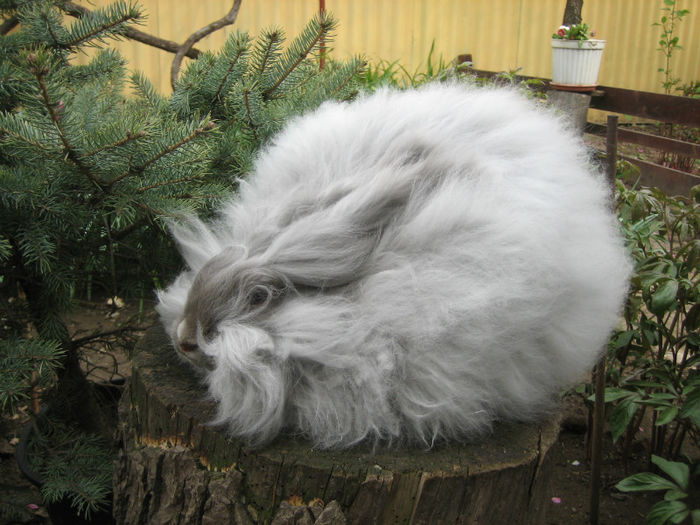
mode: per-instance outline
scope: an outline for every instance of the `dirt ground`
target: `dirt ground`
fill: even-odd
[[[546,525],[584,525],[589,523],[590,470],[586,460],[584,443],[586,411],[579,397],[568,397],[563,405],[565,422],[561,436],[553,451],[554,467]],[[14,456],[17,441],[26,418],[27,410],[13,419],[5,417],[0,421],[0,524],[49,524],[50,522],[42,505],[40,493],[18,470]],[[653,494],[624,494],[615,490],[613,485],[630,473],[645,470],[641,447],[637,448],[629,462],[627,472],[608,435],[605,440],[600,505],[600,525],[634,525],[642,523],[649,508],[661,496]],[[82,336],[94,330],[110,330],[132,317],[136,310],[134,304],[115,309],[103,302],[83,305],[71,317],[71,328]],[[97,381],[118,380],[129,376],[129,364],[127,353],[118,348],[97,345],[89,352],[90,374]],[[141,318],[142,325],[154,323],[153,314]],[[3,520],[1,516],[9,514],[14,516]]]

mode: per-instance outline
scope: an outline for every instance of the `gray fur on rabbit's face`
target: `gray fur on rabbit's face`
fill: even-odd
[[[549,410],[554,393],[580,378],[594,364],[622,308],[630,267],[602,177],[589,165],[583,144],[555,116],[508,90],[433,85],[409,92],[382,91],[347,104],[327,103],[314,113],[295,119],[262,153],[235,197],[209,225],[194,218],[171,228],[189,268],[160,295],[159,312],[177,351],[205,373],[210,393],[218,403],[218,422],[227,424],[231,433],[257,446],[272,439],[283,429],[306,436],[318,447],[348,446],[366,439],[432,444],[438,439],[471,439],[484,434],[497,419],[532,420]]]

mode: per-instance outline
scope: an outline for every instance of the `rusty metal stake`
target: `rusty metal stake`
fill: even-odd
[[[590,431],[591,451],[590,517],[590,525],[599,525],[599,510],[602,455],[602,440],[605,410],[605,398],[606,348],[593,372],[595,387],[594,410],[592,427]],[[606,168],[606,174],[614,196],[616,173],[617,147],[617,131],[618,115],[608,115],[607,122],[606,153],[607,157]]]
[[[600,488],[602,457],[602,439],[604,422],[605,406],[604,400],[605,384],[605,364],[606,356],[604,353],[594,369],[595,391],[594,412],[591,442],[592,447],[591,470],[590,501],[590,521],[591,525],[597,525],[599,522],[599,510]]]
[[[319,49],[319,69],[323,70],[325,66],[325,55],[326,51],[325,44],[325,37],[321,37]],[[322,17],[326,11],[325,0],[319,0],[319,12]]]

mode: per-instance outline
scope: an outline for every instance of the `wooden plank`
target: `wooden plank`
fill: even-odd
[[[700,126],[700,99],[631,90],[606,86],[601,86],[592,94],[591,108],[651,119],[678,124],[683,124],[693,126]]]
[[[693,143],[643,132],[621,126],[618,126],[617,131],[618,140],[622,142],[636,144],[660,150],[669,153],[675,153],[695,158],[700,158],[700,144]],[[607,132],[606,126],[588,122],[585,128],[585,132],[601,136],[605,136]]]
[[[695,158],[700,158],[700,144],[696,144],[676,139],[665,137],[618,127],[618,139],[621,141],[658,149],[668,153],[675,153]]]
[[[666,167],[650,162],[623,155],[617,155],[640,168],[640,174],[638,181],[630,180],[627,182],[632,183],[638,182],[641,186],[657,187],[669,195],[689,195],[692,187],[700,184],[700,176]]]

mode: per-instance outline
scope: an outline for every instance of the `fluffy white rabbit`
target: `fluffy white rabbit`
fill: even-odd
[[[622,309],[630,267],[603,177],[590,165],[584,145],[556,116],[510,90],[443,84],[403,92],[384,90],[349,103],[327,103],[313,113],[295,119],[260,153],[252,173],[240,182],[240,190],[209,225],[194,219],[173,226],[173,233],[189,269],[159,295],[159,313],[178,353],[205,371],[209,391],[218,404],[218,423],[226,423],[231,433],[253,445],[265,444],[283,430],[309,438],[317,448],[346,447],[364,440],[432,445],[439,439],[476,439],[500,419],[533,420],[549,410],[557,392],[583,376],[594,364]]]

